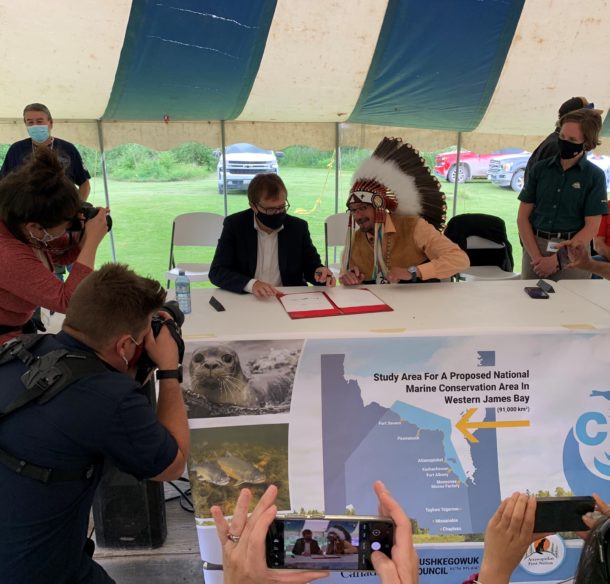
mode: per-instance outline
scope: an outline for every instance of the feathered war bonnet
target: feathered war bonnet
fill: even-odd
[[[379,273],[386,274],[387,270],[383,255],[383,228],[387,212],[399,215],[420,216],[441,232],[444,228],[446,213],[445,196],[437,179],[432,176],[423,158],[410,144],[403,144],[401,139],[385,137],[378,145],[370,158],[366,159],[354,173],[347,203],[348,209],[351,204],[363,203],[372,205],[375,209],[374,252],[374,270],[371,279],[376,280]],[[350,214],[342,265],[342,271],[348,271],[350,263],[352,243],[357,227]]]
[[[349,533],[345,527],[338,525],[333,525],[328,527],[325,533],[327,538],[329,534],[334,534],[339,540],[344,541],[349,541],[351,544],[351,537]]]

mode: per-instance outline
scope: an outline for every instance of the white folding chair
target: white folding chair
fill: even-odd
[[[210,265],[209,263],[190,263],[176,262],[175,255],[175,248],[185,246],[190,247],[194,246],[215,247],[222,231],[224,216],[215,213],[199,212],[177,215],[173,222],[168,271],[166,272],[167,284],[168,289],[170,282],[176,278],[182,269],[191,281],[207,281]]]
[[[460,272],[460,279],[465,281],[484,280],[511,280],[520,278],[520,273],[503,271],[498,265],[479,265],[477,266],[470,266],[467,270]],[[466,237],[466,245],[468,250],[483,249],[505,249],[505,244],[495,242],[479,236],[474,235]]]
[[[349,214],[346,212],[331,215],[326,218],[324,223],[325,243],[325,264],[335,275],[339,274],[341,266],[340,261],[343,246],[345,245],[346,236],[348,225]],[[329,263],[330,254],[329,253],[329,248],[332,248],[333,258],[333,263]],[[336,257],[339,261],[335,262]]]

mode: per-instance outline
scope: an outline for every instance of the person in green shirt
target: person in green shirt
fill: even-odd
[[[569,239],[587,246],[597,233],[601,216],[608,213],[605,176],[603,171],[587,160],[586,153],[600,144],[598,139],[602,123],[600,114],[595,110],[582,108],[564,115],[560,120],[559,143],[559,154],[535,164],[528,177],[527,183],[519,195],[520,204],[517,221],[520,238],[523,245],[522,279],[548,278],[556,281],[563,278],[589,278],[590,273],[580,269],[566,268],[560,269],[556,252],[558,244]]]

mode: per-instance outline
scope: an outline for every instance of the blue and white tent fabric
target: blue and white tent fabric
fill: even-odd
[[[509,135],[512,146],[549,133],[560,104],[573,95],[583,95],[606,111],[610,103],[610,76],[605,74],[610,53],[610,11],[607,0],[591,0],[576,4],[570,0],[57,0],[51,3],[40,0],[0,0],[0,78],[3,88],[0,103],[0,143],[23,136],[20,114],[26,103],[40,101],[49,106],[56,120],[67,120],[66,131],[80,138],[80,143],[97,143],[97,121],[101,121],[107,143],[134,142],[171,146],[182,137],[217,145],[220,141],[219,121],[225,121],[227,134],[275,147],[287,146],[293,138],[317,146],[333,144],[336,124],[345,124],[347,140],[375,142],[385,126],[407,128],[402,133],[441,143],[455,143],[455,132],[464,132],[465,145]],[[357,124],[359,129],[350,137],[349,128]],[[605,123],[604,135],[610,134],[610,125]]]

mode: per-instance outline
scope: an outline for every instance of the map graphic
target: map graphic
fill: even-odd
[[[496,429],[484,428],[477,430],[478,443],[471,443],[453,431],[456,421],[422,407],[422,397],[417,405],[397,400],[389,409],[374,402],[364,405],[358,381],[346,379],[344,371],[345,354],[322,354],[321,359],[321,384],[325,511],[329,513],[344,513],[347,507],[359,513],[376,508],[377,502],[371,487],[376,478],[381,480],[419,526],[431,534],[448,535],[463,535],[483,532],[488,520],[495,511],[501,498],[499,480]],[[495,421],[495,408],[486,408],[484,421]]]

